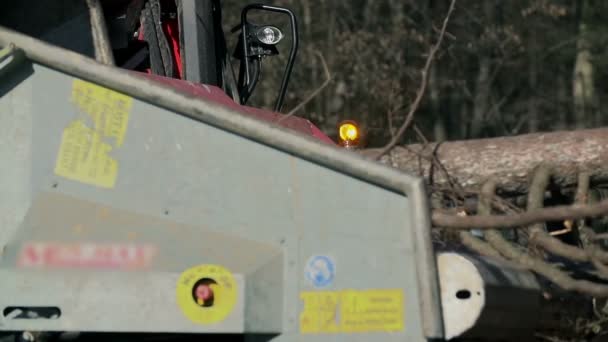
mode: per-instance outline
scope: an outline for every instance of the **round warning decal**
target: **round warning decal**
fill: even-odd
[[[335,274],[335,264],[332,259],[328,256],[322,255],[318,255],[310,258],[306,264],[305,273],[307,279],[311,282],[313,286],[318,287],[323,287],[327,286],[331,284],[334,278]]]
[[[230,271],[221,266],[215,265],[201,265],[189,269],[183,272],[178,281],[176,289],[177,298],[177,302],[185,316],[195,323],[204,324],[211,324],[223,321],[232,312],[237,300],[237,286],[233,276]]]

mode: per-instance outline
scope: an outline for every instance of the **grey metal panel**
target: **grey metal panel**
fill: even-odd
[[[303,307],[297,292],[309,289],[303,270],[309,255],[330,254],[336,261],[336,278],[332,289],[357,288],[400,288],[405,292],[406,328],[402,333],[382,334],[388,340],[423,340],[422,327],[426,325],[427,336],[438,336],[439,316],[433,316],[438,310],[433,292],[436,285],[431,249],[428,245],[428,214],[421,181],[374,164],[352,155],[243,117],[211,104],[189,107],[192,100],[185,97],[173,103],[183,114],[192,111],[192,118],[170,114],[159,107],[142,101],[134,102],[124,146],[112,151],[112,156],[121,163],[116,189],[106,190],[54,176],[53,170],[62,130],[78,115],[69,100],[71,80],[56,71],[36,65],[36,73],[26,82],[34,82],[37,94],[34,125],[34,164],[31,180],[36,192],[44,190],[68,194],[149,216],[164,216],[168,219],[191,225],[204,224],[206,228],[248,239],[273,244],[284,250],[283,332],[287,335],[298,332],[298,316]],[[146,83],[134,77],[123,89],[138,94],[151,91],[163,94],[161,88],[147,83],[148,88],[137,88]],[[330,335],[328,339],[369,340],[369,334]],[[226,254],[229,258],[235,251],[227,250]],[[312,339],[326,335],[312,335]],[[147,101],[154,102],[152,95]]]
[[[247,239],[240,235],[229,234],[211,229],[202,221],[194,225],[181,224],[164,217],[142,215],[74,197],[64,195],[58,191],[50,193],[37,192],[24,220],[17,233],[6,246],[5,252],[0,260],[0,266],[10,268],[17,264],[20,249],[25,242],[57,242],[58,237],[62,243],[94,242],[105,243],[119,242],[154,246],[157,251],[152,263],[145,270],[169,272],[178,272],[201,263],[215,263],[224,265],[235,272],[254,274],[258,269],[281,259],[281,249],[273,244]]]
[[[416,280],[413,235],[407,219],[410,215],[408,199],[399,194],[309,162],[207,125],[194,123],[191,119],[168,114],[159,108],[140,101],[134,103],[125,145],[111,153],[120,163],[120,173],[115,190],[101,189],[57,177],[53,172],[62,130],[78,115],[69,101],[72,80],[37,64],[34,83],[40,94],[35,103],[34,113],[40,113],[49,108],[57,108],[47,121],[43,118],[34,122],[35,164],[32,170],[32,182],[36,189],[54,190],[81,198],[143,214],[163,216],[181,223],[193,224],[202,223],[206,229],[237,235],[242,238],[279,243],[282,239],[294,246],[285,250],[286,259],[296,259],[296,265],[284,275],[289,279],[299,279],[297,286],[285,288],[284,331],[297,331],[299,313],[302,309],[298,291],[310,290],[303,273],[308,258],[315,254],[335,255],[338,273],[334,289],[354,287],[358,289],[392,287],[405,289],[408,303],[419,298]],[[417,305],[408,305],[406,338],[414,338],[419,332],[420,320]],[[393,272],[396,267],[403,267],[404,272]]]
[[[10,72],[0,68],[0,74],[2,78],[0,85],[0,151],[1,160],[0,165],[0,188],[2,192],[0,199],[0,246],[4,246],[9,238],[15,234],[17,228],[24,218],[31,200],[30,191],[30,180],[32,139],[28,138],[32,136],[32,117],[31,113],[33,101],[32,82],[22,82],[31,72],[31,66],[27,64],[21,64],[17,69]],[[2,256],[2,247],[0,247],[0,256]],[[8,65],[4,68],[8,69]]]
[[[239,301],[232,312],[220,325],[202,326],[191,322],[182,314],[175,302],[175,285],[180,273],[160,272],[130,273],[120,272],[64,272],[18,271],[0,270],[0,288],[4,294],[15,293],[16,288],[28,293],[28,297],[4,295],[1,301],[3,308],[13,306],[58,306],[61,310],[61,316],[57,319],[9,319],[0,314],[0,330],[8,329],[18,331],[28,330],[41,331],[82,331],[82,327],[95,327],[95,331],[102,332],[217,332],[240,333],[244,331],[244,301]],[[238,296],[244,297],[244,280],[241,274],[235,274],[235,279],[241,292]]]

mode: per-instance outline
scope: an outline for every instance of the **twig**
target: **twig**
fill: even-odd
[[[316,51],[314,53],[318,56],[321,61],[324,71],[326,79],[319,87],[309,94],[307,98],[301,102],[291,110],[287,114],[280,118],[277,122],[278,123],[293,115],[300,109],[312,100],[326,87],[327,87],[333,78],[330,72],[327,64],[323,56],[320,52]]]
[[[414,116],[424,96],[427,87],[428,79],[428,74],[436,53],[439,49],[444,38],[448,23],[455,6],[456,0],[452,0],[449,8],[444,20],[437,42],[431,47],[425,64],[421,73],[422,79],[415,98],[407,114],[404,122],[397,132],[397,134],[391,138],[390,142],[384,147],[380,151],[374,158],[377,160],[390,151],[401,139],[411,124],[414,118]]]
[[[551,176],[551,169],[546,165],[540,165],[534,172],[533,178],[530,184],[527,202],[527,211],[533,211],[544,207],[544,196],[546,189],[549,184]],[[544,241],[548,239],[554,239],[553,237],[546,235],[544,223],[536,223],[527,228],[527,232],[533,245],[528,244],[529,252],[535,256],[540,256],[541,252],[535,248],[534,244],[541,245],[553,252],[551,247],[555,245],[550,241]]]
[[[578,176],[578,180],[577,189],[575,196],[575,203],[583,205],[587,203],[589,187],[590,183],[590,176],[588,172],[580,172]],[[579,232],[580,239],[582,246],[586,249],[593,245],[593,241],[592,240],[595,235],[590,229],[586,229],[584,219],[579,219],[576,225]]]
[[[608,239],[608,233],[603,233],[601,234],[597,234],[591,238],[595,241],[604,240]]]
[[[114,65],[114,60],[111,46],[102,8],[99,0],[85,0],[89,9],[91,30],[96,59],[99,62],[108,65]]]
[[[432,213],[432,221],[434,225],[445,228],[458,229],[474,229],[513,228],[525,226],[541,222],[564,220],[569,219],[576,220],[588,217],[595,217],[608,215],[608,200],[595,204],[583,205],[577,204],[569,206],[557,206],[535,210],[518,214],[506,215],[481,215],[464,217],[460,217],[443,213],[437,210]]]
[[[461,240],[464,245],[481,254],[482,255],[491,256],[501,260],[505,260],[499,252],[488,243],[474,236],[468,231],[461,231],[460,236]],[[478,202],[478,207],[477,211],[481,214],[487,215],[491,215],[491,199],[494,193],[495,187],[495,183],[490,181],[483,185],[482,192],[482,197]],[[484,196],[484,194],[488,194],[488,196]]]
[[[542,260],[534,257],[528,254],[514,246],[503,237],[498,230],[490,229],[483,233],[490,245],[506,258],[523,266],[546,278],[554,283],[564,289],[592,295],[598,297],[608,297],[608,286],[585,280],[576,280],[571,277],[565,272]],[[495,184],[491,182],[487,182],[482,189],[482,196],[490,197],[494,194]]]
[[[441,170],[449,185],[451,190],[455,192],[462,197],[464,197],[463,190],[459,183],[454,181],[453,177],[449,173],[441,161],[438,156],[438,152],[439,148],[442,144],[441,141],[434,146],[429,158],[425,158],[431,163],[430,170],[433,170],[434,166],[436,166]],[[429,143],[428,139],[424,135],[414,122],[413,128],[418,137],[420,138],[423,143],[423,147],[420,151],[425,151]],[[430,178],[430,184],[433,185],[433,180]]]
[[[471,232],[467,231],[461,231],[459,235],[461,240],[461,243],[473,251],[483,256],[492,257],[498,259],[504,259],[499,252],[486,242],[474,236]]]
[[[576,261],[585,262],[599,263],[608,261],[608,254],[594,248],[588,249],[582,249],[572,245],[567,244],[547,233],[542,224],[536,223],[529,228],[530,242],[541,247],[552,254],[562,256]],[[551,171],[549,167],[545,166],[540,166],[536,171],[530,186],[530,190],[528,200],[528,210],[535,210],[541,208],[543,203],[545,189],[548,186],[551,175]],[[583,187],[588,184],[580,183],[577,192],[583,192]]]
[[[604,263],[608,261],[604,256],[607,254],[597,245],[595,238],[596,234],[592,229],[587,227],[583,218],[577,222],[577,225],[579,236],[583,249],[587,251],[593,265],[596,269],[601,277],[608,280],[608,266]],[[590,185],[590,176],[588,172],[580,172],[578,178],[578,183],[575,198],[575,202],[581,204],[587,203],[589,187]]]

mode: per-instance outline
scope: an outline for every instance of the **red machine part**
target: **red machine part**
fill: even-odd
[[[209,100],[230,108],[235,110],[241,113],[263,121],[274,123],[312,137],[324,143],[335,145],[335,142],[309,121],[298,117],[292,116],[286,117],[281,114],[252,107],[238,105],[218,87],[194,83],[184,80],[182,61],[180,49],[179,24],[177,18],[166,18],[161,24],[165,35],[171,48],[172,56],[176,74],[178,78],[173,78],[165,77],[153,74],[150,68],[145,70],[146,76],[154,80],[174,88],[178,91]],[[138,40],[143,41],[144,37],[143,25],[139,27]]]
[[[335,145],[334,141],[327,136],[319,129],[309,121],[295,116],[286,117],[285,115],[252,107],[239,105],[226,95],[224,91],[218,87],[195,83],[187,81],[150,74],[145,74],[145,77],[164,84],[173,88],[177,91],[207,100],[216,103],[234,110],[245,115],[253,117],[262,121],[273,123],[296,131],[300,133],[314,138],[324,143]]]
[[[168,39],[172,49],[172,55],[174,60],[175,70],[179,78],[183,80],[183,72],[181,56],[180,51],[179,28],[178,19],[166,19],[162,24],[164,32]]]

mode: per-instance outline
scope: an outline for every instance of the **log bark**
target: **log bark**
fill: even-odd
[[[530,134],[517,136],[461,141],[453,141],[442,143],[436,150],[435,154],[452,178],[467,190],[479,191],[481,185],[490,177],[500,180],[499,193],[517,195],[526,193],[532,170],[544,162],[554,167],[555,172],[552,182],[560,187],[569,188],[576,188],[578,172],[584,171],[590,174],[592,184],[608,183],[608,128],[598,128],[585,130]],[[447,179],[442,171],[431,163],[431,157],[436,144],[432,143],[426,146],[417,144],[394,148],[390,153],[381,158],[381,162],[385,163],[409,173],[418,174],[428,177],[432,173],[435,184],[447,184]],[[372,156],[377,153],[378,149],[362,150],[363,155]]]

